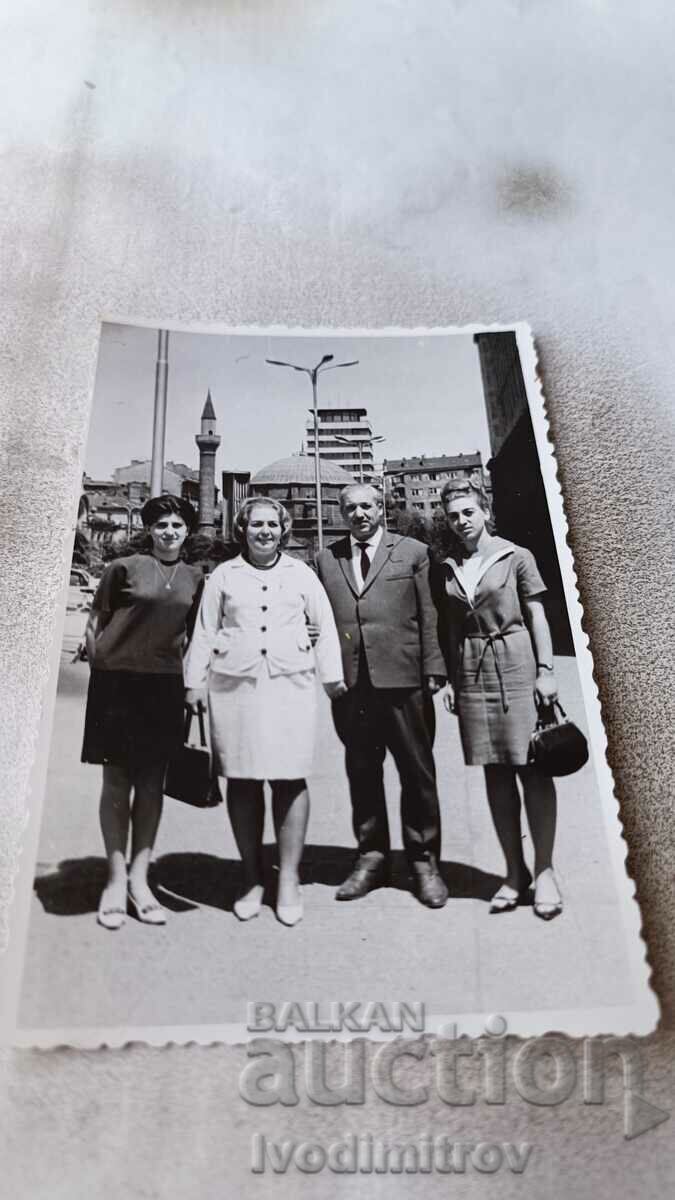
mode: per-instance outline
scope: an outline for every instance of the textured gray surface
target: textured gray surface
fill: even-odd
[[[629,851],[665,1023],[673,1017],[672,664],[673,312],[672,162],[673,13],[669,5],[503,2],[358,3],[354,0],[199,2],[7,0],[3,10],[6,96],[0,193],[3,292],[1,373],[3,510],[0,632],[5,702],[1,726],[0,899],[5,922],[11,867],[17,856],[61,570],[61,551],[71,527],[101,316],[244,324],[412,326],[528,319],[535,333]],[[248,1139],[254,1128],[287,1131],[290,1122],[269,1109],[261,1122],[235,1095],[241,1049],[152,1050],[134,1047],[114,1054],[14,1054],[2,1058],[2,1190],[8,1195],[214,1197],[226,1194],[415,1195],[447,1188],[444,1178],[252,1177],[247,1169]],[[618,1134],[618,1112],[569,1102],[555,1110],[480,1110],[480,1133],[540,1141],[538,1156],[523,1177],[499,1176],[500,1195],[659,1196],[667,1192],[672,1123],[625,1144]],[[673,1107],[673,1042],[663,1032],[650,1041],[647,1096]],[[294,1118],[304,1133],[344,1131],[353,1121],[315,1109]],[[472,1196],[495,1190],[488,1175],[461,1181]],[[370,1127],[399,1124],[379,1107]]]

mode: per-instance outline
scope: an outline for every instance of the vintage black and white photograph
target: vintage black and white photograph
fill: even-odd
[[[17,957],[15,1041],[32,1045],[231,1040],[243,1036],[248,1005],[312,1001],[318,1012],[341,1000],[422,1005],[429,1031],[459,1020],[464,1032],[480,1032],[485,1018],[500,1013],[511,1032],[645,1033],[657,1019],[618,814],[531,334],[525,325],[455,330],[198,332],[110,322],[103,326],[62,614],[57,624],[53,704],[46,704],[39,791],[40,833],[31,904]]]

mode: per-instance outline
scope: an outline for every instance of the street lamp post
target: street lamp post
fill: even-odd
[[[359,454],[359,482],[364,483],[363,468],[363,447],[369,445],[386,440],[384,436],[376,436],[360,439],[351,439],[342,435],[334,434],[334,440],[351,447],[357,446]]]
[[[318,399],[318,375],[323,370],[328,370],[357,365],[358,360],[333,364],[334,355],[324,355],[319,363],[313,369],[278,360],[265,359],[269,365],[277,365],[289,368],[306,374],[310,377],[312,388],[312,410],[314,425],[314,454],[318,547],[320,553],[323,547],[322,506],[319,443]]]

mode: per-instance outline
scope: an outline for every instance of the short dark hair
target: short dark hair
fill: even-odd
[[[141,510],[141,517],[144,527],[148,529],[164,516],[171,513],[178,515],[184,522],[190,534],[196,529],[198,522],[198,513],[187,500],[167,493],[146,500]]]

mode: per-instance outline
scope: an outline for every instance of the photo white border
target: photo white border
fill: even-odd
[[[98,331],[98,344],[105,324],[168,330],[176,333],[224,336],[329,338],[424,338],[506,332],[515,334],[562,579],[587,720],[590,746],[607,837],[607,849],[615,882],[627,956],[636,999],[632,1005],[585,1010],[502,1011],[510,1036],[527,1037],[554,1031],[576,1037],[608,1034],[646,1036],[656,1029],[661,1011],[653,989],[635,886],[626,869],[627,846],[607,754],[607,742],[588,638],[583,629],[584,613],[580,598],[547,414],[539,376],[534,339],[529,324],[520,322],[439,327],[334,328],[328,327],[248,326],[240,327],[206,323],[182,323],[116,316],[102,315]],[[115,1048],[138,1042],[154,1046],[173,1044],[239,1044],[259,1035],[248,1030],[243,1013],[241,1023],[216,1025],[31,1029],[17,1025],[34,877],[46,783],[72,547],[72,536],[63,548],[63,586],[56,619],[34,764],[31,774],[26,828],[10,914],[10,944],[0,959],[0,1044],[40,1048],[65,1046],[84,1049]],[[454,1022],[459,1034],[477,1037],[484,1033],[489,1013],[426,1014],[426,1033],[434,1033]],[[374,1031],[364,1034],[289,1031],[267,1035],[297,1043],[312,1038],[345,1041],[359,1035],[375,1042],[401,1036]],[[93,388],[86,432],[78,461],[78,479],[82,472],[93,407]]]

